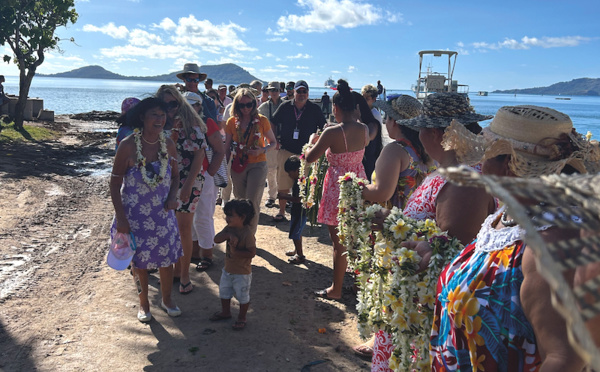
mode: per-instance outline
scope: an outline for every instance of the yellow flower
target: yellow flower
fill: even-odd
[[[592,137],[592,135],[591,131],[588,131],[585,137],[586,137],[587,140],[590,141]]]
[[[401,219],[399,219],[395,225],[391,227],[392,233],[393,231],[394,238],[399,239],[397,238],[405,239],[408,232],[410,231],[411,227],[405,223],[405,221]]]

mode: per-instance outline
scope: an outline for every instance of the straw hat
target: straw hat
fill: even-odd
[[[397,95],[386,101],[377,100],[373,104],[373,106],[378,108],[385,112],[386,115],[392,118],[400,123],[400,121],[416,117],[420,114],[423,105],[414,97],[406,95]]]
[[[186,63],[183,68],[183,70],[176,74],[177,78],[184,80],[184,75],[187,74],[198,74],[200,82],[205,80],[207,78],[207,74],[203,73],[201,73],[197,64],[195,63]]]
[[[559,173],[566,165],[570,165],[581,173],[586,173],[590,169],[597,169],[600,156],[597,144],[588,142],[574,130],[572,122],[568,115],[546,107],[524,105],[520,106],[504,106],[499,109],[489,127],[485,128],[479,136],[469,132],[466,128],[455,121],[446,129],[442,144],[446,150],[455,150],[458,160],[466,164],[476,164],[499,155],[508,154],[512,156],[509,164],[510,170],[519,177],[531,177]]]
[[[423,103],[422,112],[420,116],[398,122],[398,124],[410,127],[414,129],[427,128],[441,128],[448,127],[453,120],[457,120],[461,123],[466,124],[491,119],[493,116],[477,114],[464,96],[457,93],[435,93],[426,97]]]

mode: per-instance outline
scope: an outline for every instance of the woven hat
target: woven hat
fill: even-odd
[[[480,135],[475,135],[455,121],[445,131],[442,146],[447,150],[455,150],[458,160],[465,164],[476,164],[500,155],[512,155],[509,165],[511,172],[520,177],[535,177],[558,173],[568,164],[581,173],[585,173],[589,170],[598,168],[600,157],[597,144],[584,140],[582,136],[575,131],[569,116],[550,108],[528,105],[520,106],[504,106],[499,109],[489,127],[483,129]]]
[[[441,128],[448,127],[453,120],[457,120],[461,123],[466,124],[491,119],[493,116],[477,114],[464,96],[457,93],[435,93],[426,97],[423,103],[422,113],[418,116],[411,119],[403,120],[397,123],[414,129],[427,128]]]
[[[199,76],[200,81],[202,81],[206,79],[207,78],[207,74],[203,73],[201,73],[197,64],[195,63],[186,63],[183,68],[183,70],[176,74],[177,78],[184,80],[184,75],[187,74],[198,74]]]
[[[406,95],[396,95],[386,101],[382,101],[378,100],[373,103],[373,106],[378,108],[385,112],[385,115],[397,120],[400,125],[400,121],[416,117],[420,114],[423,105],[414,97]]]

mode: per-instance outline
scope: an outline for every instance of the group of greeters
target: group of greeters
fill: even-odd
[[[362,94],[354,91],[341,79],[332,101],[335,124],[328,124],[321,108],[308,100],[309,86],[304,80],[296,81],[292,99],[281,100],[279,83],[273,82],[264,88],[270,98],[260,105],[257,89],[243,85],[234,90],[231,107],[223,107],[221,121],[211,99],[198,90],[198,83],[206,78],[194,64],[187,64],[178,77],[185,83],[178,89],[174,86],[162,86],[153,98],[144,99],[125,114],[123,120],[138,131],[124,138],[118,147],[110,184],[116,219],[111,232],[133,232],[138,246],[132,264],[141,284],[139,320],[151,321],[148,294],[148,269],[159,269],[162,298],[161,307],[173,317],[182,313],[170,295],[174,275],[180,278],[179,292],[185,294],[193,291],[188,271],[192,257],[201,257],[200,270],[210,268],[215,237],[213,218],[218,190],[213,179],[225,156],[230,161],[234,198],[249,200],[254,211],[227,214],[229,227],[237,217],[247,217],[247,246],[253,244],[266,180],[270,187],[267,205],[277,207],[274,200],[289,193],[294,181],[284,169],[289,157],[301,155],[305,144],[311,145],[304,155],[309,164],[325,155],[329,163],[317,221],[328,227],[334,248],[332,284],[315,295],[334,300],[341,298],[347,260],[337,234],[339,176],[351,171],[372,181],[363,190],[364,200],[402,209],[405,215],[418,220],[433,219],[441,230],[460,240],[466,248],[443,269],[438,282],[430,347],[432,369],[438,371],[466,370],[505,371],[580,371],[584,364],[569,344],[567,324],[552,306],[549,287],[537,271],[531,251],[524,242],[525,233],[500,203],[483,189],[452,184],[436,169],[468,164],[476,172],[506,177],[536,177],[556,173],[585,173],[598,160],[592,144],[576,132],[568,116],[550,108],[534,106],[509,106],[499,109],[489,126],[482,129],[478,122],[492,117],[475,113],[465,97],[455,93],[438,93],[428,96],[422,104],[413,97],[402,95],[379,101],[377,87],[366,87]],[[229,281],[230,289],[220,288],[220,298],[225,305],[235,294],[243,310],[233,328],[243,329],[249,301],[249,254],[245,253],[243,266],[232,260],[239,238],[222,231],[217,241],[228,241],[224,275],[244,275],[242,285]],[[381,331],[355,350],[372,358],[372,369],[378,371],[388,371],[392,336]],[[548,225],[541,233],[547,240],[578,236],[579,232]],[[427,242],[407,242],[423,259],[420,265],[425,268],[432,252]],[[385,125],[392,142],[381,147],[381,120],[377,108],[385,113]],[[281,197],[275,222],[286,220],[285,198]],[[585,273],[571,272],[568,281],[575,284],[586,280]],[[226,306],[210,320],[230,319]],[[205,156],[207,148],[212,155],[209,162]]]

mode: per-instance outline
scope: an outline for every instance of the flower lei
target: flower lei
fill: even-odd
[[[310,165],[307,171],[307,164],[305,157],[306,151],[315,145],[307,144],[302,147],[302,153],[300,157],[301,165],[299,172],[300,176],[298,180],[298,183],[300,187],[300,197],[307,216],[307,221],[313,226],[317,224],[317,220],[319,205],[322,195],[324,179],[329,165],[325,155],[323,155],[315,162]]]
[[[142,145],[141,141],[142,137],[142,132],[138,127],[134,131],[134,139],[136,146],[137,166],[140,170],[144,181],[153,191],[165,179],[168,163],[168,155],[166,143],[166,138],[163,131],[159,134],[160,149],[158,156],[160,163],[159,173],[154,175],[150,178],[146,169],[146,159],[142,154]]]
[[[451,238],[431,220],[420,221],[404,216],[401,210],[394,207],[384,222],[382,231],[374,233],[371,230],[371,222],[376,212],[383,208],[377,204],[365,207],[361,195],[366,181],[359,178],[352,172],[340,177],[340,208],[338,216],[340,240],[348,249],[349,264],[357,273],[357,281],[360,288],[357,306],[360,334],[364,339],[379,329],[392,334],[392,340],[395,348],[389,361],[389,367],[396,371],[420,370],[425,371],[430,370],[429,351],[429,340],[433,322],[433,312],[437,282],[441,269],[462,250],[462,246],[456,238]],[[422,272],[416,273],[421,258],[415,251],[402,247],[401,243],[405,241],[424,241],[428,241],[433,251],[428,268]]]
[[[249,134],[252,130],[254,133],[253,140],[252,144],[249,144],[249,137],[243,144],[242,142],[244,139],[244,135],[241,128],[241,123],[238,117],[235,118],[235,123],[237,135],[237,141],[234,142],[234,155],[236,155],[238,150],[240,151],[240,154],[245,156],[247,149],[256,149],[259,145],[259,141],[262,136],[258,129],[258,124],[260,121],[258,117],[255,117],[248,125],[254,127],[247,129]]]

